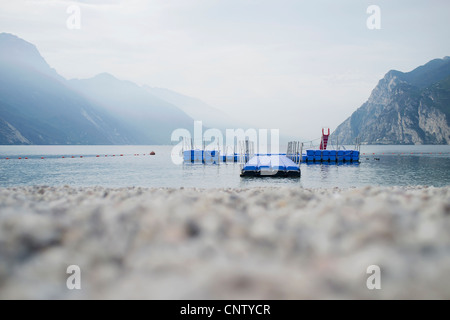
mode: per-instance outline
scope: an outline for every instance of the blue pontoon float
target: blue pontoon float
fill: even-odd
[[[245,164],[243,166],[241,170],[241,177],[300,177],[301,175],[300,167],[295,163],[284,155],[277,154],[275,155],[257,155],[253,157]]]

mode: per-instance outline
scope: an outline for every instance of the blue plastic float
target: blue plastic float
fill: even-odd
[[[251,158],[243,167],[241,171],[241,177],[300,177],[301,175],[300,167],[295,163],[284,155],[258,155]]]

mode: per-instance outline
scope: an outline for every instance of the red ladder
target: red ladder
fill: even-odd
[[[328,139],[330,134],[330,130],[328,127],[328,132],[326,135],[323,127],[322,131],[322,135],[320,147],[320,150],[326,150],[327,146]]]

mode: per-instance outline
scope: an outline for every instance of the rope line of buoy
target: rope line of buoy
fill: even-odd
[[[412,153],[406,152],[400,152],[402,153],[396,152],[384,152],[382,153],[360,153],[363,155],[450,155],[450,152],[410,152]]]
[[[137,154],[112,154],[84,155],[64,155],[46,156],[48,157],[40,156],[30,156],[0,157],[0,159],[7,160],[12,160],[14,159],[21,160],[42,159],[40,160],[49,159],[72,159],[95,158],[114,157],[141,156],[153,156],[157,154],[153,151],[149,153]]]

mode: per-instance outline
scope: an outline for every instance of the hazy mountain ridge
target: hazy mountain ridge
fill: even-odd
[[[333,134],[333,139],[338,139],[341,144],[353,144],[358,137],[362,143],[373,144],[450,144],[450,56],[442,59],[436,59],[407,73],[393,70],[389,71],[373,90],[368,100],[337,128]]]
[[[170,144],[171,133],[178,128],[192,129],[194,119],[184,111],[184,106],[197,108],[195,120],[211,119],[211,113],[221,119],[221,113],[197,99],[188,97],[166,89],[159,89],[169,93],[169,97],[177,97],[176,101],[181,107],[155,94],[147,87],[138,85],[132,82],[118,79],[106,72],[89,79],[75,80],[66,80],[50,67],[34,45],[11,34],[0,33],[0,144]],[[212,127],[216,123],[206,120],[203,125]],[[224,121],[219,122],[230,127],[234,124]]]
[[[243,123],[210,106],[198,99],[189,97],[170,90],[146,86],[140,86],[130,81],[120,80],[105,72],[90,79],[66,80],[47,64],[35,46],[11,34],[0,33],[0,144],[169,144],[172,131],[178,128],[192,129],[193,120],[202,120],[205,127],[220,129],[246,127]],[[351,144],[358,138],[364,143],[375,144],[450,144],[450,56],[442,59],[436,59],[407,73],[394,70],[389,71],[373,90],[368,100],[335,130],[332,138],[338,138],[340,143]]]
[[[170,139],[172,131],[178,128],[191,128],[194,120],[176,106],[151,94],[144,88],[130,81],[120,80],[109,74],[104,73],[89,79],[75,80],[69,80],[71,87],[90,101],[110,114],[120,118],[122,122],[132,129],[138,134],[137,144],[170,144]]]
[[[53,70],[41,56],[35,46],[15,36],[8,34],[0,34],[0,144],[125,144],[132,143],[136,138],[116,119],[106,114],[70,88],[67,81]]]
[[[177,106],[192,118],[196,120],[202,120],[204,127],[215,128],[222,130],[230,128],[241,127],[243,128],[248,126],[238,119],[236,119],[213,107],[201,100],[196,98],[190,97],[168,89],[144,86],[151,94]]]

